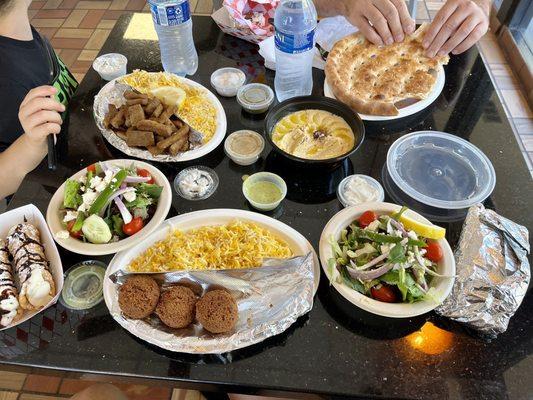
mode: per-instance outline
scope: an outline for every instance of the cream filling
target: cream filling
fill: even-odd
[[[28,279],[24,284],[24,286],[26,297],[31,304],[36,307],[41,307],[46,305],[52,298],[50,294],[51,290],[51,284],[45,280],[43,276],[43,269],[35,269],[30,275]]]
[[[9,325],[17,314],[17,312],[19,305],[17,298],[13,295],[10,295],[9,297],[0,301],[0,309],[8,312],[2,315],[0,322],[1,326],[5,326]]]

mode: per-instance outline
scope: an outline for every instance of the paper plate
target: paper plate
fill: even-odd
[[[41,242],[44,248],[46,257],[50,263],[49,268],[54,280],[56,290],[56,294],[52,300],[45,306],[38,310],[26,310],[20,319],[8,326],[0,330],[7,329],[20,324],[46,309],[57,302],[63,286],[64,279],[61,259],[58,250],[46,223],[43,215],[35,205],[31,204],[0,214],[0,237],[5,239],[11,227],[20,223],[26,221],[32,224],[39,230],[41,238]],[[18,282],[18,280],[15,275],[15,281]]]
[[[226,114],[219,100],[212,92],[202,85],[189,79],[181,77],[176,77],[184,82],[184,84],[203,89],[206,94],[206,98],[212,103],[216,110],[217,116],[217,124],[215,133],[209,142],[195,149],[180,153],[175,156],[167,155],[160,155],[154,156],[147,150],[135,147],[129,147],[124,140],[117,136],[112,130],[105,128],[103,122],[108,110],[108,103],[117,103],[123,99],[115,88],[115,83],[124,77],[119,77],[105,84],[94,99],[93,111],[96,124],[108,142],[117,149],[129,156],[147,160],[163,162],[180,162],[193,160],[201,157],[213,151],[223,140],[225,136],[227,128]]]
[[[438,69],[437,80],[433,88],[428,97],[409,106],[399,109],[399,114],[394,116],[386,116],[370,115],[358,113],[358,114],[362,120],[371,121],[385,121],[398,119],[409,116],[423,110],[434,102],[439,96],[445,84],[445,72],[443,67],[441,64]],[[324,96],[332,98],[336,98],[326,79],[324,81]]]

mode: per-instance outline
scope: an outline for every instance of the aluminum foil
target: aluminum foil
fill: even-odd
[[[108,104],[114,104],[117,108],[126,103],[123,95],[126,90],[133,89],[128,85],[114,81],[111,81],[103,87],[95,97],[93,107],[94,118],[97,126],[106,140],[117,149],[130,156],[142,159],[163,162],[171,162],[180,161],[182,158],[181,154],[174,156],[167,154],[153,155],[147,150],[135,147],[128,146],[125,141],[115,134],[111,129],[107,129],[104,125],[104,118],[108,111]],[[191,128],[191,133],[189,137],[191,151],[202,146],[203,134]]]
[[[506,330],[510,319],[519,307],[526,293],[530,279],[530,268],[528,257],[530,250],[528,229],[517,224],[478,204],[470,208],[465,221],[457,249],[455,253],[457,276],[452,292],[436,311],[441,315],[463,323],[489,337],[495,337]]]
[[[134,335],[155,345],[170,351],[199,354],[215,353],[220,354],[248,346],[262,341],[269,337],[282,333],[300,317],[310,311],[313,305],[314,283],[314,268],[313,253],[285,260],[275,259],[267,259],[260,268],[236,270],[185,271],[151,274],[163,288],[178,283],[186,285],[199,295],[212,288],[223,287],[231,292],[238,304],[239,318],[235,331],[225,334],[211,334],[196,323],[185,329],[171,329],[162,324],[156,316],[141,320],[133,320],[124,317],[118,304],[118,286],[122,284],[129,273],[121,270],[108,277],[117,285],[111,299],[106,300],[110,313],[118,323]]]

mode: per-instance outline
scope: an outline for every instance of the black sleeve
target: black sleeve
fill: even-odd
[[[11,144],[13,142],[23,133],[23,129],[20,123],[18,116],[19,108],[28,91],[26,88],[19,84],[15,83],[1,86],[0,89],[0,142],[7,144]]]

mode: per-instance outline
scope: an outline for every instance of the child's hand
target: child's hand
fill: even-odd
[[[40,86],[29,91],[20,106],[18,115],[25,134],[32,143],[39,145],[43,144],[49,134],[59,134],[61,129],[62,120],[59,113],[64,111],[65,107],[50,96],[56,95],[57,89],[51,86]]]

